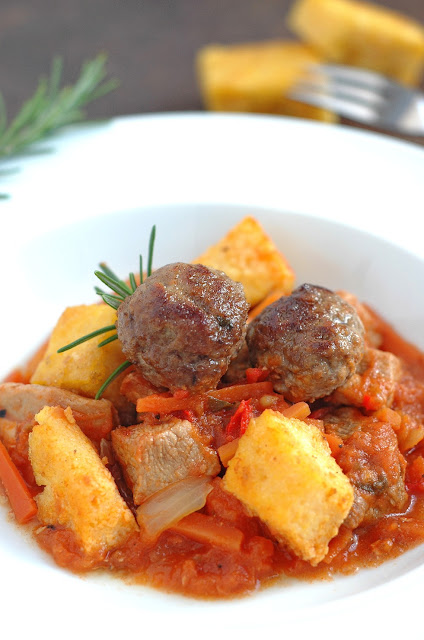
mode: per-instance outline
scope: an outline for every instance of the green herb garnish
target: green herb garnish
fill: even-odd
[[[95,291],[103,300],[107,304],[117,310],[123,300],[134,293],[137,287],[136,279],[133,273],[129,274],[130,287],[114,273],[104,262],[99,265],[100,271],[95,271],[95,275],[108,287],[113,291],[115,295],[109,294],[102,289],[96,286]],[[116,325],[108,325],[81,337],[71,343],[60,348],[56,353],[62,353],[98,336],[116,330]],[[96,394],[95,399],[99,399],[109,384],[123,371],[133,364],[129,361],[124,361],[104,382]],[[156,233],[156,226],[154,225],[151,231],[149,240],[147,268],[147,277],[151,276],[152,270],[153,256]],[[97,347],[102,347],[118,339],[116,332],[99,343]],[[143,282],[143,262],[141,254],[139,257],[140,270],[139,275],[141,285]]]
[[[85,118],[84,107],[94,100],[108,93],[117,87],[118,83],[113,79],[105,81],[106,76],[105,65],[107,57],[103,53],[92,60],[86,62],[82,65],[80,74],[75,84],[60,88],[63,66],[63,60],[59,57],[54,57],[49,77],[41,78],[34,93],[23,105],[13,120],[9,123],[4,98],[0,92],[0,159],[25,152],[35,152],[34,145],[54,131],[66,125],[80,121]]]

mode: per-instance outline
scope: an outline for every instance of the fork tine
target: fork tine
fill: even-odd
[[[361,87],[381,92],[393,85],[391,80],[377,73],[372,71],[348,66],[332,64],[314,64],[307,68],[315,75],[321,75],[340,83],[347,84],[351,86]]]
[[[356,102],[350,101],[345,98],[334,95],[330,95],[328,91],[315,85],[305,83],[296,84],[289,93],[290,98],[297,101],[309,104],[335,112],[345,117],[365,123],[369,124],[377,121],[377,112],[370,106]]]
[[[325,64],[321,65],[310,65],[305,68],[303,79],[293,85],[287,96],[294,100],[326,109],[351,119],[386,130],[412,135],[424,135],[424,94],[415,90],[409,89],[390,79],[370,71],[337,65]]]
[[[322,76],[311,76],[299,81],[294,87],[303,91],[326,93],[331,96],[344,100],[357,103],[370,108],[381,108],[384,104],[386,100],[382,94],[368,88],[348,84],[340,83],[335,79]]]

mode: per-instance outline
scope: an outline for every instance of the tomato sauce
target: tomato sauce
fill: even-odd
[[[375,524],[352,531],[343,527],[332,541],[326,558],[316,567],[311,566],[271,539],[264,526],[259,520],[247,516],[241,504],[228,506],[225,502],[234,500],[218,488],[212,493],[206,509],[212,514],[218,508],[222,521],[236,523],[246,536],[241,552],[234,552],[198,543],[170,530],[163,533],[153,545],[137,534],[133,535],[123,547],[113,552],[102,562],[87,558],[80,551],[71,532],[52,528],[43,528],[36,536],[40,546],[53,555],[58,565],[76,572],[81,572],[101,567],[116,571],[142,584],[150,584],[165,590],[198,597],[229,597],[248,593],[280,576],[288,576],[300,579],[327,579],[337,574],[350,574],[363,567],[375,567],[424,541],[424,492],[412,493],[408,507],[404,513],[384,517]]]
[[[352,529],[344,525],[330,543],[328,555],[315,568],[297,557],[287,548],[273,539],[264,523],[255,517],[251,517],[237,499],[223,490],[219,476],[213,482],[213,487],[202,512],[218,522],[235,528],[245,534],[241,551],[234,551],[197,542],[171,529],[164,532],[153,542],[139,534],[133,534],[124,545],[103,558],[89,558],[81,552],[72,532],[55,526],[36,526],[33,531],[38,544],[53,556],[58,565],[75,572],[83,572],[98,568],[108,569],[140,583],[153,585],[165,590],[203,598],[230,597],[245,594],[285,576],[301,579],[327,579],[337,574],[350,574],[362,567],[374,567],[401,554],[424,541],[424,355],[401,337],[375,314],[373,315],[383,339],[380,349],[390,351],[403,360],[405,372],[397,386],[392,409],[369,413],[364,419],[390,422],[390,415],[384,411],[394,411],[401,417],[391,423],[397,435],[406,470],[405,482],[408,498],[403,511],[381,516],[377,521]],[[226,429],[232,418],[227,409],[215,413],[208,426],[204,417],[197,426],[219,446],[226,441]],[[23,447],[15,461],[30,486],[35,490]],[[342,440],[328,435],[334,457],[341,460]],[[254,415],[262,411],[260,400],[256,399],[248,407]],[[242,423],[240,415],[233,421],[232,428]],[[281,409],[288,405],[281,399]],[[320,408],[314,414],[319,419]]]

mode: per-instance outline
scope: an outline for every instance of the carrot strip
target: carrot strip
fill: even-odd
[[[271,381],[264,381],[255,383],[234,385],[215,390],[208,392],[208,396],[231,403],[238,402],[263,395],[268,394],[273,392],[273,387]]]
[[[5,446],[0,441],[0,480],[3,485],[18,523],[24,524],[30,521],[37,513],[37,506],[16,466],[13,462]]]
[[[176,411],[189,410],[193,411],[199,415],[203,413],[205,409],[205,405],[211,398],[230,403],[240,402],[255,397],[259,397],[265,394],[273,393],[272,383],[268,381],[254,383],[234,385],[211,391],[206,394],[198,394],[187,397],[181,393],[177,393],[171,397],[160,394],[154,394],[138,399],[136,406],[137,412],[150,412],[160,414],[171,413]]]
[[[297,402],[281,412],[285,417],[290,418],[296,418],[301,420],[309,416],[311,412],[309,407],[306,402]]]
[[[197,414],[203,414],[205,398],[199,395],[190,397],[165,397],[161,395],[154,394],[149,396],[144,397],[137,400],[136,408],[137,412],[150,412],[160,414],[186,410],[193,411]]]
[[[212,517],[196,512],[185,517],[171,527],[173,531],[184,535],[199,542],[222,547],[234,551],[240,551],[244,536],[241,530],[231,526],[219,523]]]

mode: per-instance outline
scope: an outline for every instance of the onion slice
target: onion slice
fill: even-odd
[[[207,496],[212,489],[210,482],[212,476],[204,476],[200,477],[189,477],[172,484],[151,496],[141,505],[137,508],[137,520],[139,525],[146,533],[150,538],[155,538],[163,531],[167,529],[187,515],[199,510],[205,505]]]
[[[236,439],[224,444],[217,450],[222,464],[224,467],[228,467],[228,463],[234,456],[237,450],[240,438],[236,438]]]

